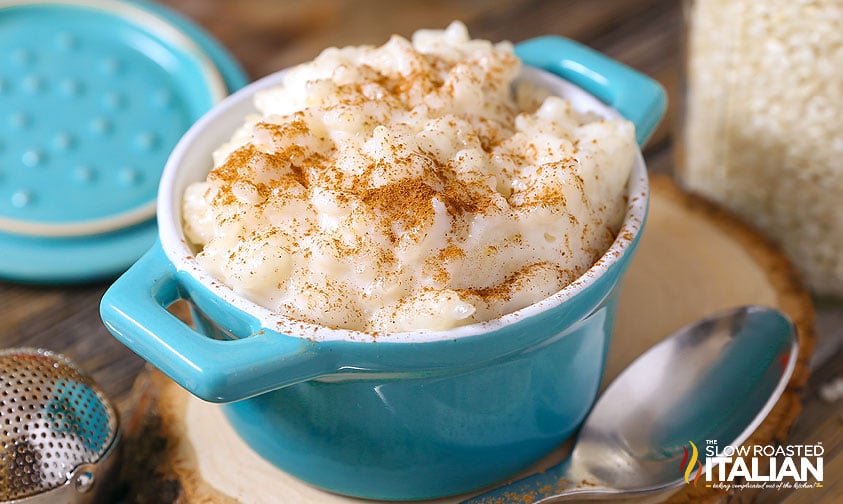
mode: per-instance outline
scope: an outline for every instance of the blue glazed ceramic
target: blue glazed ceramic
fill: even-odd
[[[0,273],[1,278],[35,282],[66,282],[117,276],[139,258],[157,239],[155,216],[158,182],[170,151],[192,123],[227,95],[247,83],[244,74],[220,45],[188,20],[156,4],[130,0],[8,0],[0,3],[0,167],[0,247],[3,251]]]
[[[216,107],[186,134],[171,156],[162,179],[158,208],[160,241],[109,289],[102,301],[102,317],[112,334],[198,397],[224,403],[225,413],[237,432],[256,451],[282,469],[310,483],[338,493],[377,499],[424,499],[467,492],[500,481],[535,462],[571,435],[585,416],[597,394],[615,314],[618,285],[635,250],[645,218],[648,194],[646,169],[639,152],[629,184],[628,209],[620,234],[608,252],[581,278],[552,297],[498,319],[445,331],[423,331],[372,336],[291,321],[246,301],[212,279],[198,267],[180,232],[180,197],[188,183],[204,179],[210,167],[210,152],[228,138],[251,108],[252,93],[280,82],[281,73],[259,80]],[[636,122],[639,142],[645,141],[664,111],[663,89],[646,77],[570,40],[547,36],[518,45],[518,53],[530,67],[521,76],[571,99],[575,106],[610,115],[619,113]],[[200,330],[188,328],[164,309],[176,299],[190,299]]]

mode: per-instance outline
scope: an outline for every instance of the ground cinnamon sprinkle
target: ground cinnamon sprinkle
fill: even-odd
[[[403,180],[372,189],[363,191],[361,201],[380,216],[386,223],[395,222],[402,224],[405,232],[423,225],[429,220],[433,218],[434,212],[431,200],[440,194],[422,180],[417,178]]]
[[[465,257],[465,253],[462,249],[457,246],[453,244],[449,244],[449,245],[442,249],[441,250],[438,255],[439,260],[443,262],[456,260],[461,259]]]
[[[447,285],[450,280],[451,275],[447,268],[447,264],[461,260],[465,258],[465,250],[451,243],[439,251],[437,255],[427,258],[425,262],[425,266],[427,270],[432,270],[431,278],[440,285]]]
[[[557,271],[560,276],[564,274],[557,265],[543,261],[526,265],[517,271],[506,277],[501,283],[481,288],[457,289],[458,293],[477,297],[488,303],[497,300],[501,300],[508,301],[515,292],[517,291],[524,280],[530,273],[539,269],[546,268]]]
[[[215,166],[206,181],[189,187],[184,198],[185,234],[197,247],[197,261],[217,278],[246,297],[296,320],[375,333],[449,327],[494,318],[556,292],[589,267],[609,246],[625,211],[624,188],[635,150],[634,131],[626,121],[601,121],[577,112],[566,102],[536,89],[511,93],[520,65],[509,44],[470,40],[464,26],[456,22],[444,31],[419,32],[411,42],[396,36],[380,48],[329,49],[313,62],[287,71],[283,88],[263,91],[254,98],[259,114],[246,119],[242,128],[215,153]]]

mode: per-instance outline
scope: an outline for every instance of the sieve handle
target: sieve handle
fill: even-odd
[[[104,295],[100,308],[102,319],[109,331],[124,344],[196,396],[211,402],[228,402],[243,399],[336,371],[337,366],[329,354],[305,339],[262,331],[257,320],[250,324],[252,334],[241,339],[225,340],[212,339],[190,327],[166,309],[178,299],[186,299],[179,277],[160,244],[156,244],[113,284]],[[251,316],[241,312],[231,313],[235,308],[227,306],[220,309],[241,320],[251,320]]]
[[[624,117],[634,123],[636,130],[636,139],[639,145],[645,144],[663,115],[666,107],[666,93],[659,83],[647,76],[603,54],[572,40],[556,36],[544,36],[521,42],[515,46],[516,54],[527,64],[550,72],[580,87],[617,111]]]

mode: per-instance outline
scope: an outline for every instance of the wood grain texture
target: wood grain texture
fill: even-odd
[[[675,147],[671,137],[678,116],[675,104],[679,103],[682,23],[680,2],[673,0],[414,0],[398,2],[383,0],[242,0],[235,2],[223,0],[167,0],[165,4],[201,26],[221,42],[240,63],[250,77],[257,78],[284,67],[310,59],[326,46],[365,43],[380,44],[392,33],[408,35],[418,27],[442,27],[455,18],[465,21],[474,36],[515,42],[543,34],[557,34],[572,37],[656,78],[668,89],[670,109],[644,153],[652,173],[671,173]],[[75,286],[26,285],[0,281],[0,347],[39,346],[63,352],[84,367],[124,411],[133,381],[144,363],[110,336],[99,319],[98,303],[107,286],[107,282]],[[830,485],[843,479],[843,451],[840,447],[841,405],[821,402],[816,391],[823,382],[843,373],[843,361],[837,353],[806,386],[804,411],[789,439],[793,441],[837,443],[836,455],[827,457],[826,476]],[[786,502],[810,502],[811,495],[795,491]]]

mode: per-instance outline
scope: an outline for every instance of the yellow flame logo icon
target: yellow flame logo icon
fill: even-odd
[[[684,451],[684,456],[680,464],[680,471],[684,471],[684,481],[688,484],[693,483],[695,487],[702,473],[702,465],[699,459],[698,447],[691,441],[688,442],[691,448],[690,459],[689,458],[689,454],[688,447],[683,447]],[[691,475],[696,467],[696,473],[692,480]]]

